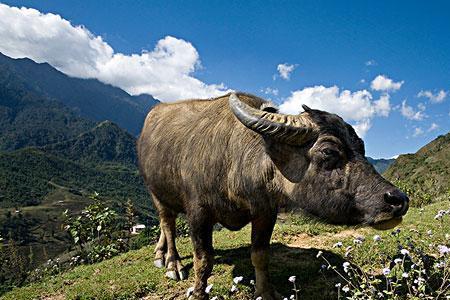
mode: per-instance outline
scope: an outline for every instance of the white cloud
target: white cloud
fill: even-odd
[[[264,93],[264,94],[269,95],[278,96],[279,92],[279,90],[275,88],[272,88],[268,87],[260,91]]]
[[[440,103],[444,101],[448,94],[448,91],[441,90],[435,94],[428,90],[421,90],[417,95],[417,97],[425,97],[429,99],[431,103]]]
[[[404,82],[405,81],[395,82],[389,78],[384,75],[378,75],[371,83],[371,87],[373,90],[380,91],[394,91],[399,90]]]
[[[432,123],[428,129],[427,131],[429,132],[437,130],[439,127],[439,125],[435,123]]]
[[[371,127],[372,125],[370,120],[364,120],[362,121],[357,123],[353,125],[352,125],[358,135],[358,136],[363,138]]]
[[[11,7],[0,3],[0,51],[6,55],[15,58],[27,57],[39,62],[47,62],[59,70],[71,76],[83,78],[96,78],[103,82],[117,86],[132,94],[148,93],[163,101],[172,101],[177,99],[199,97],[204,98],[221,95],[227,91],[223,84],[206,84],[193,76],[194,71],[200,66],[200,60],[198,52],[192,44],[184,40],[169,36],[159,40],[153,50],[129,55],[118,53],[99,36],[96,36],[83,26],[75,26],[58,15],[50,13],[44,14],[35,9]]]
[[[417,137],[424,134],[423,128],[422,130],[420,127],[416,127],[414,130],[413,137]]]
[[[382,95],[379,99],[374,101],[371,93],[366,90],[361,90],[354,92],[347,90],[341,90],[336,86],[329,87],[319,86],[305,88],[301,90],[294,91],[286,101],[280,105],[280,112],[291,114],[296,114],[300,112],[302,104],[306,104],[312,108],[328,111],[339,115],[352,124],[359,135],[363,137],[370,128],[372,119],[377,116],[388,116],[391,108],[389,100],[389,95]]]
[[[414,120],[418,121],[423,120],[426,116],[424,112],[425,108],[426,107],[422,104],[420,104],[418,105],[418,109],[416,112],[413,108],[413,107],[407,105],[406,101],[405,99],[402,103],[400,110],[402,115],[408,119],[410,120]]]
[[[297,65],[290,64],[284,63],[285,64],[280,64],[277,66],[277,70],[279,74],[280,77],[285,80],[289,80],[291,74],[297,66]]]
[[[376,66],[377,64],[377,62],[376,61],[372,59],[373,60],[369,60],[365,62],[365,65],[368,66]]]
[[[386,117],[389,115],[391,108],[390,101],[390,96],[387,94],[382,94],[379,99],[375,101],[374,102],[375,107],[375,111],[378,115]]]

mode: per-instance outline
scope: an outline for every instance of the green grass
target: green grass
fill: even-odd
[[[418,209],[411,209],[404,221],[399,227],[401,232],[399,237],[393,237],[390,230],[381,232],[371,228],[364,228],[326,225],[320,222],[295,215],[283,215],[276,226],[272,241],[271,270],[272,281],[279,292],[286,296],[291,294],[291,285],[287,280],[289,276],[296,275],[300,288],[301,299],[336,299],[335,283],[338,279],[332,271],[319,272],[323,261],[315,256],[320,249],[333,265],[341,265],[344,260],[342,249],[332,247],[338,241],[354,246],[353,259],[360,267],[377,272],[380,252],[394,255],[398,249],[398,243],[406,242],[410,237],[418,245],[426,248],[432,239],[442,240],[445,234],[450,232],[449,216],[441,222],[434,220],[437,210],[450,208],[450,202],[438,202],[425,207],[422,212]],[[181,282],[170,281],[165,279],[163,270],[153,268],[153,245],[129,252],[109,260],[93,265],[83,265],[59,275],[47,278],[43,281],[15,289],[4,295],[1,299],[136,299],[144,297],[148,299],[185,299],[185,292],[193,283],[192,256],[192,247],[189,238],[181,238],[176,242],[184,264],[189,270],[189,279]],[[248,281],[254,277],[250,259],[250,227],[248,226],[237,232],[232,232],[224,229],[214,233],[214,244],[216,251],[214,271],[208,282],[214,284],[212,295],[224,295],[226,299],[251,299],[252,287]],[[229,290],[234,276],[245,276],[239,292],[230,296]],[[366,237],[365,242],[359,246],[353,245],[353,238],[362,235]],[[376,234],[381,235],[383,243],[375,243],[371,238]],[[429,230],[434,231],[431,238],[425,233]],[[429,249],[430,255],[436,255],[436,250]]]

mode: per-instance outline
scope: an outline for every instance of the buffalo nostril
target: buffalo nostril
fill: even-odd
[[[392,206],[394,215],[397,216],[401,216],[405,214],[408,209],[409,205],[409,198],[403,192],[394,190],[395,191],[390,191],[385,193],[384,195],[384,199],[386,203]]]
[[[384,194],[384,198],[386,203],[393,206],[399,206],[403,204],[404,202],[404,200],[400,197],[399,197],[392,192],[388,192]]]

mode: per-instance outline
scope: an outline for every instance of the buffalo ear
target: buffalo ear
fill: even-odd
[[[302,107],[305,112],[312,112],[312,109],[306,105],[304,104],[303,103]]]

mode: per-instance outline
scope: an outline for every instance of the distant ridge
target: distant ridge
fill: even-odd
[[[377,172],[381,174],[385,172],[385,170],[396,160],[394,159],[386,159],[380,158],[382,159],[376,159],[369,157],[367,157],[368,161],[372,164],[377,171]]]
[[[445,193],[450,193],[450,132],[446,134],[438,136],[437,138],[421,148],[414,154],[408,154],[400,155],[392,165],[387,170],[384,174],[389,180],[400,180],[405,182],[413,189],[423,190],[435,196]]]
[[[111,120],[134,135],[138,135],[142,127],[143,122],[147,113],[158,101],[150,95],[146,95],[132,96],[121,89],[101,82],[95,79],[80,79],[67,76],[46,63],[37,63],[27,58],[17,59],[13,59],[0,53],[0,66],[2,71],[21,78],[23,83],[32,91],[36,94],[57,100],[73,110],[83,117],[96,121]]]

